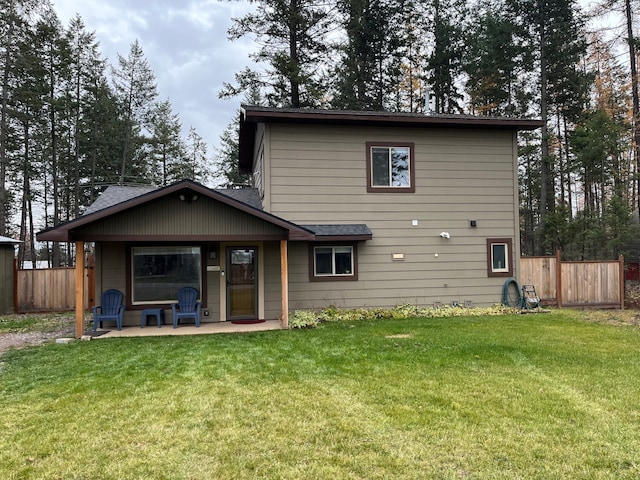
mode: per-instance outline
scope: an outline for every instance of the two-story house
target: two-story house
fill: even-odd
[[[239,169],[252,175],[254,189],[213,190],[187,180],[162,188],[140,187],[111,187],[79,218],[39,233],[38,240],[74,242],[81,255],[87,242],[95,242],[96,293],[114,287],[125,293],[127,313],[124,324],[139,323],[139,311],[150,306],[168,309],[178,287],[190,284],[199,290],[206,321],[282,318],[286,322],[288,311],[326,307],[388,307],[408,303],[419,305],[454,304],[484,306],[499,302],[505,277],[517,276],[519,261],[517,131],[540,128],[539,120],[463,116],[241,107]]]

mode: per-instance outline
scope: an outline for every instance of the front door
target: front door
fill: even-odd
[[[258,319],[258,294],[257,256],[258,250],[256,247],[227,247],[226,257],[227,285],[226,291],[227,297],[227,319],[232,320],[247,319]]]

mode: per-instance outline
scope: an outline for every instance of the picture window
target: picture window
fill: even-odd
[[[196,246],[179,246],[157,247],[131,247],[131,304],[158,304],[175,302],[179,288],[188,286],[195,288],[202,293],[201,254],[201,248]]]

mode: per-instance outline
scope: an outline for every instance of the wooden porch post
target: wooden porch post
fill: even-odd
[[[282,309],[281,321],[282,327],[286,329],[288,328],[288,307],[289,303],[288,284],[288,263],[287,240],[281,240],[280,244],[281,262],[281,311]]]
[[[75,331],[76,338],[81,338],[84,334],[84,262],[85,253],[84,248],[84,242],[80,241],[75,242],[76,248],[75,282],[75,310],[76,314]]]

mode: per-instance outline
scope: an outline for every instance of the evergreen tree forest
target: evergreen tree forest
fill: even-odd
[[[614,259],[621,254],[637,258],[640,247],[638,217],[640,198],[640,112],[636,63],[640,41],[637,37],[639,0],[600,0],[590,3],[565,0],[261,0],[253,12],[235,20],[228,37],[232,40],[247,36],[255,40],[254,64],[235,74],[235,80],[226,85],[219,95],[230,98],[258,87],[265,106],[397,111],[437,115],[458,114],[539,118],[545,123],[539,131],[519,135],[521,250],[523,255],[549,255],[560,249],[565,260]]]
[[[65,265],[71,257],[70,245],[49,245],[39,249],[34,242],[35,232],[78,217],[108,185],[148,185],[163,186],[187,177],[205,184],[211,175],[206,145],[193,127],[183,138],[181,121],[168,100],[160,100],[154,73],[145,56],[141,45],[134,39],[127,54],[117,56],[115,64],[110,64],[102,57],[95,33],[87,29],[81,17],[76,15],[66,27],[61,24],[49,0],[0,0],[0,235],[21,240],[18,253],[19,265],[38,259],[47,260],[50,266]]]
[[[230,76],[219,95],[224,98],[277,107],[380,110],[437,115],[511,116],[543,119],[543,129],[519,134],[521,251],[525,255],[554,254],[558,248],[567,260],[616,258],[620,254],[635,256],[640,247],[638,213],[640,202],[640,107],[637,66],[639,0],[595,0],[590,3],[565,0],[255,0],[252,12],[233,20],[228,41],[249,37],[256,42],[250,65]],[[21,239],[20,262],[44,256],[55,266],[65,263],[67,248],[49,244],[44,252],[35,252],[34,232],[78,216],[107,185],[151,184],[161,186],[186,177],[205,183],[210,176],[221,178],[219,184],[229,187],[246,186],[249,179],[237,175],[237,118],[232,118],[216,149],[216,172],[207,165],[207,146],[194,128],[182,139],[180,120],[168,100],[159,100],[154,74],[139,43],[132,39],[130,50],[110,64],[102,58],[95,36],[79,16],[63,27],[48,0],[0,0],[0,235]]]

